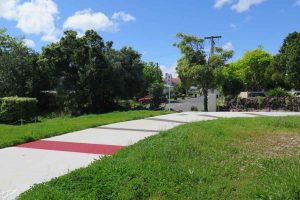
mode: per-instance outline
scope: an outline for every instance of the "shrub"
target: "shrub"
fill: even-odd
[[[149,90],[149,93],[152,98],[152,103],[151,101],[150,108],[153,109],[158,109],[163,101],[163,92],[164,88],[163,84],[159,82],[154,82],[156,83],[153,83]]]
[[[11,123],[20,120],[20,119],[25,120],[30,120],[34,118],[36,116],[37,106],[38,101],[36,99],[32,98],[9,97],[8,97],[3,97],[5,98],[0,98],[0,122],[9,123]]]
[[[275,88],[271,90],[267,93],[268,97],[285,97],[289,96],[288,92],[286,91],[282,88],[278,87],[279,88]]]
[[[265,101],[265,97],[259,97],[261,96],[257,97],[257,102],[259,110],[260,109],[262,109]]]

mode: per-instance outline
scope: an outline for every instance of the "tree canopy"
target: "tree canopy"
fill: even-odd
[[[236,61],[231,63],[227,66],[223,68],[221,73],[223,74],[222,79],[220,85],[224,94],[230,94],[234,95],[238,94],[241,90],[250,91],[259,91],[267,89],[270,81],[270,78],[267,73],[273,61],[273,56],[269,53],[265,51],[262,47],[257,48],[257,49],[245,52],[242,58]]]
[[[282,46],[279,51],[279,53],[275,56],[275,60],[272,64],[272,68],[271,70],[273,83],[277,84],[282,87],[289,88],[300,89],[300,32],[293,32],[288,35],[285,39]]]
[[[184,78],[182,81],[186,88],[191,84],[195,85],[200,89],[204,96],[204,110],[208,112],[208,89],[215,89],[216,85],[217,70],[221,67],[225,66],[228,59],[232,57],[234,51],[225,51],[221,48],[216,48],[216,54],[211,55],[208,59],[206,54],[204,50],[204,40],[195,36],[192,36],[181,33],[177,33],[177,37],[180,41],[179,43],[175,43],[174,46],[178,47],[183,55],[183,57],[178,60],[178,64],[177,71],[180,78]]]
[[[108,110],[117,98],[131,98],[139,94],[142,88],[144,79],[143,76],[143,70],[144,66],[140,54],[131,48],[125,47],[120,50],[116,50],[112,48],[112,42],[105,43],[103,39],[94,30],[89,30],[80,38],[75,31],[66,31],[60,41],[52,44],[44,48],[39,60],[40,65],[48,69],[51,81],[51,88],[57,90],[61,96],[65,96],[64,102],[68,103],[67,107],[76,112],[103,112]]]
[[[31,49],[25,46],[22,38],[15,38],[7,35],[5,29],[0,29],[0,86],[0,97],[9,96],[28,96],[32,97],[38,93],[37,90],[42,87],[43,87],[44,83],[41,83],[43,75],[43,71],[39,67],[36,62],[38,58],[38,54]]]
[[[152,62],[144,62],[144,67],[143,71],[144,77],[144,83],[143,88],[144,88],[143,92],[142,96],[143,95],[147,94],[149,90],[156,81],[161,82],[162,80],[163,74],[161,69],[156,65]]]

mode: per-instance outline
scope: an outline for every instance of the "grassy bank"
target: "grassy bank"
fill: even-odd
[[[43,200],[50,199],[175,199],[300,199],[300,117],[282,117],[278,118],[224,119],[214,121],[202,122],[184,125],[156,136],[149,138],[121,151],[114,155],[95,162],[87,168],[80,169],[46,183],[38,185],[21,195],[19,199],[39,199]]]
[[[76,131],[97,126],[109,124],[124,121],[139,119],[143,118],[168,113],[164,111],[130,111],[128,112],[115,112],[106,114],[94,115],[89,115],[78,117],[68,117],[49,119],[42,119],[42,121],[38,123],[29,124],[21,126],[17,125],[6,125],[0,124],[0,148],[2,148],[40,139],[62,134],[69,132]]]

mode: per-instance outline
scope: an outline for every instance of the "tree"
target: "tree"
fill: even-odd
[[[234,51],[225,51],[221,48],[216,48],[216,54],[212,55],[207,61],[206,56],[204,49],[204,40],[195,36],[186,35],[182,33],[178,33],[176,37],[180,39],[180,42],[173,45],[179,48],[184,57],[179,60],[179,66],[183,66],[187,67],[187,78],[189,77],[193,84],[195,84],[202,92],[204,96],[204,110],[208,112],[208,90],[216,88],[216,73],[217,69],[225,65],[228,59],[232,57]]]
[[[92,113],[105,112],[111,110],[117,98],[131,98],[140,93],[143,82],[143,66],[140,54],[131,48],[125,47],[120,50],[116,50],[112,48],[113,42],[105,42],[94,30],[87,30],[83,37],[78,37],[77,32],[73,31],[66,31],[60,41],[43,48],[44,49],[38,63],[48,69],[51,79],[51,84],[52,88],[58,91],[63,103],[73,114]]]
[[[10,36],[6,34],[6,30],[0,28],[0,86],[0,96],[22,96],[37,97],[41,90],[45,89],[47,86],[47,78],[43,76],[45,76],[45,72],[37,65],[38,53],[24,45],[23,38],[15,38]]]
[[[235,96],[237,95],[244,89],[243,76],[242,71],[243,73],[243,69],[241,69],[239,65],[235,65],[231,63],[231,64],[219,69],[217,72],[217,84],[222,93],[226,96],[231,95]]]
[[[300,89],[300,32],[293,32],[288,35],[285,39],[281,48],[280,49],[279,53],[275,56],[275,62],[272,63],[272,81],[273,81],[278,84],[277,86],[288,88]]]
[[[182,58],[178,60],[176,70],[179,77],[181,81],[182,86],[185,90],[186,95],[188,95],[188,92],[190,88],[192,85],[192,81],[190,77],[190,70],[191,66],[190,66],[189,62],[186,57],[182,57]]]
[[[157,81],[162,81],[162,75],[163,77],[162,70],[158,67],[152,62],[145,62],[143,63],[144,65],[143,73],[144,79],[144,84],[143,88],[144,88],[142,96],[148,93],[150,87]]]
[[[266,73],[271,64],[273,60],[273,56],[269,53],[265,51],[262,47],[260,47],[256,49],[251,51],[247,51],[240,60],[236,61],[233,65],[237,65],[242,68],[243,68],[243,80],[245,85],[245,89],[248,90],[254,91],[258,91],[266,89],[269,82],[269,78],[267,76],[266,78]]]

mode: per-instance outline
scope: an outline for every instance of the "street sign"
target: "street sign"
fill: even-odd
[[[165,75],[165,79],[166,85],[168,86],[168,90],[169,96],[168,94],[169,98],[168,96],[169,102],[169,111],[170,109],[171,98],[171,94],[172,80],[172,74],[170,74],[166,73]]]
[[[165,81],[167,85],[172,86],[172,74],[170,74],[166,73],[165,76]]]

